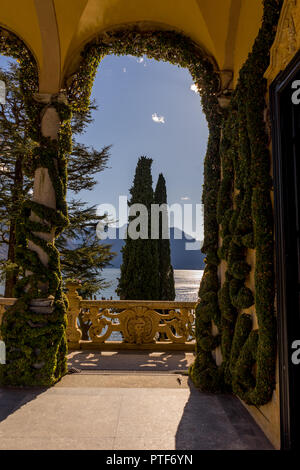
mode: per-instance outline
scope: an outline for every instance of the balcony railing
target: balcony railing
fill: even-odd
[[[194,312],[195,302],[141,301],[105,300],[82,300],[77,291],[79,284],[70,282],[67,286],[67,296],[69,301],[67,333],[67,338],[69,350],[76,350],[80,349],[89,350],[157,350],[161,351],[170,350],[186,350],[193,351],[195,346],[193,329],[195,317]],[[0,325],[6,306],[12,305],[15,299],[0,298]]]
[[[195,302],[143,301],[103,300],[82,300],[77,291],[78,284],[70,283],[68,287],[68,296],[69,302],[67,336],[70,349],[90,349],[109,350],[132,349],[169,350],[194,350],[195,345],[193,331]],[[85,338],[83,340],[83,328]]]

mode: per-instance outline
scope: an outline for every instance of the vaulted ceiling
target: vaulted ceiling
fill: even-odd
[[[262,13],[262,0],[1,0],[0,17],[0,25],[15,33],[26,43],[36,58],[39,67],[41,92],[54,93],[58,91],[65,75],[75,66],[84,44],[103,31],[113,29],[121,25],[139,23],[144,29],[166,29],[180,31],[191,38],[209,54],[214,57],[220,70],[232,70],[236,81],[240,69],[251,49],[261,23]]]

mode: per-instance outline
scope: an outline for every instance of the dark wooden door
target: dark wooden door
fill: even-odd
[[[295,449],[300,447],[300,211],[300,65],[300,54],[292,62],[286,70],[280,74],[271,86],[271,111],[272,117],[275,211],[276,267],[276,282],[280,373],[281,425],[281,433],[282,449]]]

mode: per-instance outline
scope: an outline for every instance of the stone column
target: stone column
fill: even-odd
[[[56,197],[52,182],[49,176],[48,169],[44,168],[37,168],[35,172],[34,179],[33,195],[32,199],[33,201],[44,205],[53,209],[56,209]],[[49,137],[52,139],[57,139],[60,123],[58,113],[54,107],[48,106],[44,112],[41,121],[41,132],[44,137]],[[48,256],[41,248],[29,240],[28,245],[29,249],[35,251],[44,265],[47,266],[48,262]],[[54,239],[54,234],[52,229],[51,233],[35,232],[36,235],[48,242]],[[31,220],[39,222],[40,218],[33,213],[30,217]]]
[[[0,383],[5,385],[28,386],[51,386],[67,372],[66,356],[67,350],[66,338],[67,310],[67,301],[62,291],[59,260],[59,254],[54,245],[55,238],[67,222],[66,216],[65,193],[66,160],[62,154],[58,142],[62,121],[68,118],[68,109],[63,107],[62,102],[66,105],[64,95],[51,95],[37,94],[34,99],[42,104],[40,118],[40,145],[37,150],[37,163],[34,178],[33,200],[25,203],[17,233],[19,240],[17,261],[25,271],[25,275],[17,285],[18,297],[14,305],[5,312],[1,330],[7,349],[7,364],[0,367]],[[65,152],[69,150],[66,145]]]
[[[54,188],[47,168],[40,167],[36,169],[34,177],[34,183],[32,200],[37,203],[44,205],[52,209],[56,209],[56,197]],[[46,105],[42,111],[41,116],[41,131],[42,137],[50,138],[52,140],[57,140],[61,124],[57,110],[51,103],[52,95],[48,94],[35,94],[35,100]],[[48,256],[40,246],[39,246],[30,240],[28,242],[28,248],[37,253],[42,263],[46,266],[48,266]],[[34,232],[35,235],[47,242],[54,241],[54,228],[52,228],[50,233],[42,232]],[[32,221],[47,223],[46,221],[40,219],[36,214],[32,213],[30,217]],[[58,102],[66,102],[65,96],[59,93],[56,97]],[[40,285],[40,287],[47,297],[47,285]],[[30,267],[27,273],[30,274]]]

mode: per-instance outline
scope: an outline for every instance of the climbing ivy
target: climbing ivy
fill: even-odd
[[[196,361],[191,371],[192,378],[206,391],[231,390],[242,398],[247,404],[259,406],[266,404],[271,399],[275,384],[276,328],[274,309],[273,226],[271,196],[272,183],[270,175],[270,159],[264,114],[266,107],[265,97],[267,90],[264,74],[269,64],[269,52],[275,37],[276,29],[282,4],[282,0],[265,0],[262,25],[251,52],[239,75],[238,83],[231,100],[230,106],[222,123],[222,139],[220,145],[222,176],[218,189],[216,217],[220,227],[221,245],[217,251],[218,257],[226,262],[225,281],[220,289],[217,283],[217,271],[206,268],[199,292],[200,302],[197,308],[198,344]],[[202,338],[213,335],[208,326],[212,318],[219,329],[222,356],[223,360],[221,366],[217,367],[212,355],[214,344],[209,352],[202,345]],[[246,286],[251,267],[247,262],[248,249],[255,249],[255,294]],[[253,315],[243,312],[254,305],[259,329],[253,330]],[[205,221],[206,240],[212,238],[210,222]],[[216,200],[212,195],[209,215],[214,221],[215,211],[213,204]],[[213,276],[215,283],[206,281]],[[213,180],[210,174],[208,181]],[[205,253],[208,246],[204,246]]]
[[[0,366],[0,384],[21,386],[34,385],[53,385],[66,371],[66,338],[65,334],[67,301],[62,289],[59,252],[51,241],[47,241],[37,234],[42,233],[57,237],[68,223],[66,199],[67,177],[67,157],[71,149],[71,137],[70,124],[71,112],[68,106],[61,101],[59,96],[52,97],[49,105],[57,109],[61,124],[59,138],[52,140],[41,135],[41,117],[45,106],[34,99],[34,95],[38,90],[38,73],[35,61],[31,53],[17,37],[1,28],[0,33],[0,52],[18,60],[20,66],[19,79],[27,114],[30,120],[29,136],[37,143],[32,160],[33,170],[46,168],[55,191],[56,203],[56,210],[31,200],[24,202],[17,225],[16,236],[16,260],[23,274],[15,287],[16,303],[5,312],[1,327],[1,333],[6,345],[7,364]],[[50,300],[51,309],[43,313],[43,307],[35,309],[33,301],[41,298]],[[29,249],[29,244],[33,244],[44,252],[48,258],[47,267],[42,263],[36,251]]]

